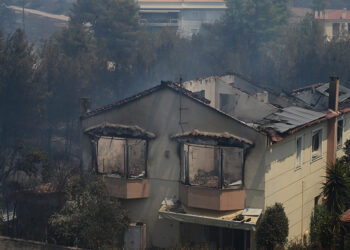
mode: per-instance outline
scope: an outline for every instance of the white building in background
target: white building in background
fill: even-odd
[[[350,13],[347,9],[333,10],[329,9],[322,12],[315,12],[315,18],[321,21],[323,25],[325,30],[325,34],[329,40],[335,36],[339,35],[346,32],[346,33],[350,31]]]
[[[189,38],[194,34],[198,33],[202,23],[213,23],[221,18],[225,12],[226,9],[225,0],[138,0],[140,7],[141,22],[145,24],[150,29],[159,29],[165,27],[177,30],[181,36]]]

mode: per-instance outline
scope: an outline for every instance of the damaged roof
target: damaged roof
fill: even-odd
[[[298,99],[303,101],[304,102],[312,108],[316,110],[326,110],[328,109],[329,83],[317,83],[319,84],[315,84],[301,88],[293,90],[292,95]],[[339,88],[339,103],[340,105],[345,101],[350,98],[350,89],[345,87],[345,86],[340,85]]]
[[[112,124],[107,122],[102,124],[85,129],[84,133],[85,133],[92,136],[97,136],[97,137],[101,136],[120,137],[136,138],[151,139],[155,138],[157,136],[153,133],[145,130],[136,125],[130,126],[131,125]]]
[[[326,114],[294,106],[290,107],[284,108],[266,117],[261,121],[261,125],[266,129],[272,129],[280,133],[284,133],[294,128],[321,118],[325,116]]]

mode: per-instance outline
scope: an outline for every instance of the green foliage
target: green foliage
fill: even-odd
[[[337,163],[331,164],[327,167],[326,174],[326,181],[323,185],[323,194],[326,198],[325,205],[330,216],[338,217],[344,212],[345,208],[345,204],[349,197],[349,179],[346,175],[348,167],[348,164],[341,161],[335,161]]]
[[[327,0],[312,0],[312,9],[316,11],[324,11],[326,9],[330,7],[330,2]]]
[[[278,246],[283,246],[287,241],[289,227],[288,229],[288,219],[284,211],[282,204],[276,203],[275,205],[267,208],[262,216],[258,222],[257,226],[256,237],[256,242],[259,249],[274,249]]]
[[[118,201],[112,199],[109,194],[102,180],[95,178],[91,179],[85,186],[84,180],[76,176],[71,179],[67,188],[67,200],[63,208],[60,212],[53,215],[50,221],[52,227],[59,242],[68,245],[78,245],[76,246],[92,249],[101,249],[105,247],[116,247],[122,244],[123,233],[127,225],[128,221],[125,210],[122,209]]]
[[[41,112],[40,108],[40,104],[42,100],[42,90],[37,82],[39,76],[35,68],[37,60],[33,53],[33,47],[27,42],[23,31],[17,30],[0,44],[0,115],[7,118],[0,121],[0,136],[2,143],[6,145],[10,139],[13,143],[18,137],[27,138],[35,131],[39,121]]]
[[[136,45],[139,29],[138,14],[137,16],[138,6],[134,1],[122,0],[102,0],[98,1],[94,0],[78,0],[72,9],[71,20],[71,24],[75,24],[88,25],[97,41],[99,49],[99,53],[110,59],[108,60],[121,61],[126,60],[133,55]]]
[[[235,28],[229,30],[230,32],[239,31],[239,36],[244,36],[250,41],[251,45],[256,44],[262,44],[267,43],[273,40],[282,26],[287,24],[288,19],[290,15],[288,7],[288,0],[226,0],[228,8],[227,14],[228,22]]]
[[[47,155],[45,151],[29,146],[22,142],[20,142],[12,147],[0,147],[0,195],[1,207],[6,209],[8,221],[4,227],[2,228],[3,232],[10,236],[18,237],[21,230],[26,225],[26,220],[19,216],[15,224],[13,219],[11,225],[9,221],[10,219],[9,213],[12,212],[13,218],[17,216],[20,205],[19,197],[24,190],[27,190],[40,182],[40,172],[48,166]],[[28,226],[23,234],[20,236],[28,235]],[[33,226],[32,222],[31,226]]]
[[[314,211],[311,218],[310,225],[310,241],[313,246],[318,247],[321,249],[330,249],[332,245],[333,233],[333,227],[332,222],[328,214],[328,212],[325,206],[321,205],[317,205],[316,207],[315,205]]]

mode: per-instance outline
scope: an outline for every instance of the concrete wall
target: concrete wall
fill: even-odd
[[[270,114],[278,110],[278,109],[270,104],[262,102],[252,95],[245,92],[241,91],[239,86],[243,85],[252,92],[259,91],[259,88],[249,87],[253,85],[238,77],[229,74],[228,76],[218,77],[211,77],[189,81],[184,83],[183,87],[193,92],[205,90],[205,98],[211,101],[210,105],[219,109],[230,115],[246,122],[250,122],[259,121]],[[225,99],[227,100],[226,105],[223,105],[223,95],[225,95]],[[235,86],[237,87],[232,87],[231,85]]]
[[[309,229],[310,219],[314,206],[316,196],[320,195],[322,191],[322,184],[325,180],[326,159],[327,151],[327,121],[310,127],[288,137],[281,142],[271,145],[266,153],[266,157],[265,196],[265,207],[273,205],[276,201],[283,203],[287,215],[289,219],[289,240],[297,237],[301,237],[303,233],[307,233]],[[311,161],[311,151],[312,131],[322,128],[322,158],[315,161]],[[303,136],[302,166],[301,169],[296,170],[296,137]],[[350,138],[350,113],[344,116],[344,128],[343,143]],[[341,157],[345,154],[341,148],[337,152],[337,157]]]
[[[130,125],[137,125],[156,134],[156,139],[150,141],[148,156],[149,198],[145,199],[126,200],[123,202],[129,211],[129,215],[133,221],[141,221],[147,224],[147,236],[148,246],[165,247],[174,247],[180,243],[180,231],[178,222],[158,219],[158,212],[162,200],[166,197],[179,197],[180,163],[178,143],[170,139],[170,136],[182,132],[179,122],[179,109],[180,95],[171,89],[163,89],[121,107],[108,111],[84,120],[81,125],[85,128],[106,122]],[[187,109],[182,111],[182,119],[184,132],[196,129],[209,132],[227,132],[235,134],[255,142],[255,146],[248,154],[245,164],[244,184],[247,190],[246,207],[263,208],[264,204],[264,153],[266,142],[264,137],[251,128],[229,117],[187,97],[182,96],[182,107]],[[84,157],[83,164],[89,167],[91,158],[91,147],[90,143],[84,143],[82,148]]]
[[[43,242],[29,241],[20,239],[16,239],[2,236],[0,236],[0,249],[7,250],[58,250],[74,250],[72,249],[78,250],[78,248],[66,247],[49,244],[41,243]]]

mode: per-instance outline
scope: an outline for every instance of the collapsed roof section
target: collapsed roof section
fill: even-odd
[[[279,93],[267,87],[252,81],[238,74],[231,74],[233,75],[214,76],[203,79],[192,80],[184,83],[185,87],[193,91],[201,92],[206,97],[215,103],[215,107],[236,118],[243,121],[262,132],[266,133],[273,142],[281,141],[286,136],[294,133],[300,129],[304,128],[331,118],[336,115],[328,110],[329,88],[329,83],[320,83],[297,89],[289,93]],[[350,89],[340,85],[339,100],[340,113],[350,112]]]

